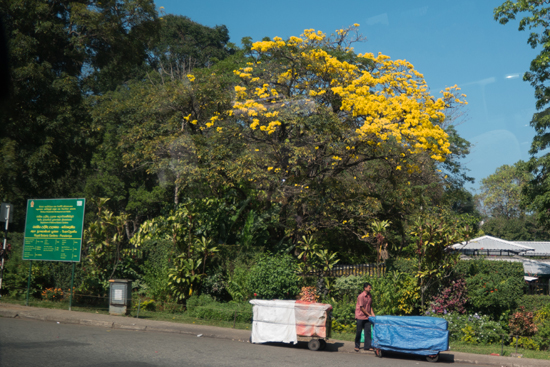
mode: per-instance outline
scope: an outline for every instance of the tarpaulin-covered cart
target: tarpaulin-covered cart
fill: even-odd
[[[449,346],[449,337],[448,324],[446,320],[440,318],[420,316],[378,316],[368,318],[373,324],[373,334],[372,345],[375,350],[376,356],[382,357],[383,351],[388,351],[420,355],[425,356],[428,361],[433,362],[438,361],[440,351],[447,351]]]
[[[253,319],[251,339],[251,343],[281,342],[295,344],[299,341],[307,341],[310,350],[318,350],[326,348],[326,339],[330,338],[331,328],[331,314],[332,306],[328,304],[289,300],[250,300],[250,303],[254,305],[253,310]]]

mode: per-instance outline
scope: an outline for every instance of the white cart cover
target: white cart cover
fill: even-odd
[[[314,303],[290,300],[250,300],[250,303],[254,305],[253,310],[253,320],[251,340],[254,343],[276,342],[297,343],[297,336],[317,337],[326,338],[326,333],[327,311],[331,310],[332,306],[328,304]]]
[[[296,324],[295,311],[295,300],[250,300],[249,302],[254,305],[253,310],[253,321],[251,339],[251,343],[279,342],[292,343],[297,344]]]
[[[326,338],[326,333],[327,311],[331,310],[332,306],[328,304],[300,301],[296,301],[295,307],[296,329],[296,333],[300,336]]]

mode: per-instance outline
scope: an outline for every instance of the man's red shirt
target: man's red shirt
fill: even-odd
[[[361,311],[361,307],[364,307],[367,313],[370,314],[372,313],[372,298],[370,293],[368,294],[364,290],[358,297],[355,312],[355,318],[361,320],[367,320],[369,316]]]

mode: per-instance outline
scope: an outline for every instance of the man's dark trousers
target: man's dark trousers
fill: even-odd
[[[368,320],[364,320],[356,319],[357,323],[356,335],[355,342],[355,348],[360,348],[360,345],[361,333],[364,329],[364,339],[365,341],[364,345],[364,349],[367,350],[371,348],[371,327],[372,323]]]

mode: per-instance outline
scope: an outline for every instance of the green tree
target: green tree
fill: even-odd
[[[439,125],[444,119],[443,111],[462,98],[453,88],[443,91],[443,98],[436,100],[426,93],[424,78],[409,63],[400,60],[392,61],[386,56],[356,55],[345,47],[358,39],[355,26],[330,37],[307,29],[302,37],[292,37],[286,41],[276,39],[253,44],[245,42],[245,53],[238,53],[205,69],[197,69],[181,78],[152,77],[150,82],[138,81],[98,99],[99,109],[95,121],[109,120],[128,127],[120,143],[124,164],[133,169],[143,168],[173,185],[173,202],[178,203],[184,196],[226,198],[229,191],[242,201],[248,200],[257,213],[272,213],[269,231],[273,250],[291,250],[304,235],[327,239],[327,250],[337,251],[343,258],[356,259],[371,252],[370,247],[360,244],[368,241],[369,225],[374,219],[391,220],[401,235],[400,247],[405,243],[407,217],[444,195],[442,172],[437,172],[437,164],[451,153],[448,135]],[[373,103],[385,112],[381,115],[368,108]],[[338,239],[331,245],[328,236]],[[397,87],[393,87],[389,80],[395,80]]]
[[[494,217],[485,219],[481,229],[484,234],[510,241],[546,241],[550,240],[550,236],[545,228],[537,220],[536,215],[532,214],[526,214],[526,215],[516,218]]]
[[[110,89],[130,75],[132,67],[143,62],[147,41],[156,30],[156,13],[153,2],[149,0],[99,1],[17,1],[1,0],[0,11],[4,17],[10,55],[10,75],[13,82],[12,98],[0,107],[0,173],[3,179],[0,185],[0,197],[23,207],[23,200],[29,197],[56,197],[68,195],[82,188],[82,175],[88,166],[95,137],[91,130],[87,106],[84,102],[85,93],[98,92]]]
[[[151,54],[149,58],[149,63],[152,68],[164,74],[176,77],[180,77],[196,68],[212,66],[216,61],[224,59],[235,51],[229,46],[229,32],[225,25],[217,26],[212,28],[199,24],[184,16],[168,14],[162,17],[159,39],[151,49]]]
[[[447,211],[421,213],[411,225],[410,230],[413,242],[410,247],[418,261],[417,260],[418,267],[415,276],[418,281],[418,288],[420,292],[420,310],[423,312],[427,306],[426,301],[430,299],[442,284],[445,279],[452,275],[453,271],[459,260],[459,253],[450,250],[450,246],[461,242],[471,238],[473,234],[473,227],[468,223],[467,218],[457,218],[457,216]]]
[[[479,207],[480,212],[489,217],[517,218],[525,215],[525,209],[521,207],[522,191],[526,184],[531,178],[524,161],[519,161],[512,166],[506,165],[498,167],[495,173],[481,180],[480,192],[476,197]]]
[[[533,175],[532,179],[524,190],[525,197],[523,202],[531,204],[536,213],[537,219],[546,227],[550,226],[550,193],[548,189],[550,182],[549,170],[550,166],[550,155],[544,151],[550,146],[550,135],[548,131],[550,124],[550,114],[549,109],[544,109],[550,98],[550,88],[548,84],[550,65],[548,61],[550,56],[550,25],[548,16],[550,9],[547,1],[530,0],[512,1],[508,0],[494,10],[495,19],[503,25],[514,19],[520,14],[524,15],[519,22],[519,31],[530,29],[531,32],[528,37],[528,42],[531,47],[540,49],[539,53],[531,62],[529,71],[524,74],[524,80],[529,82],[535,88],[536,108],[541,111],[534,114],[530,123],[536,133],[532,143],[530,153],[533,157],[528,161],[528,169]]]
[[[530,70],[524,74],[524,80],[529,82],[535,89],[536,105],[537,109],[541,109],[548,104],[550,96],[550,87],[546,84],[549,77],[550,67],[548,61],[550,57],[550,31],[549,33],[550,21],[548,17],[550,9],[547,1],[535,0],[518,0],[516,1],[508,0],[494,10],[494,19],[502,24],[506,24],[520,14],[524,15],[519,22],[518,30],[523,31],[527,29],[531,31],[528,37],[528,44],[534,49],[540,47],[540,53],[531,61]]]

